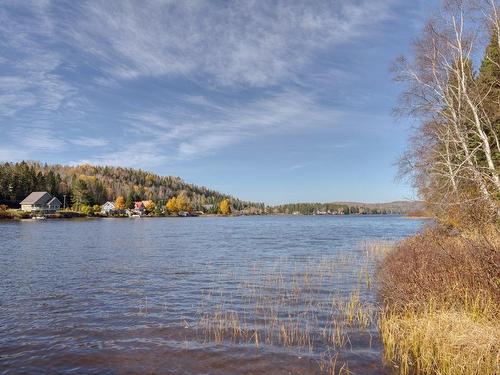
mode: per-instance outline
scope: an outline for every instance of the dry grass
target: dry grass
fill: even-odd
[[[486,234],[451,235],[444,231],[434,229],[401,242],[385,260],[379,271],[380,292],[385,308],[381,315],[380,329],[385,348],[385,357],[402,375],[411,373],[448,375],[455,374],[500,374],[500,316],[499,312],[500,294],[500,252],[498,232],[494,230]]]
[[[381,330],[385,348],[385,355],[399,370],[400,374],[408,374],[413,371],[419,374],[429,374],[452,375],[458,374],[469,375],[491,375],[500,373],[499,360],[500,327],[498,321],[484,320],[478,320],[463,311],[454,311],[448,310],[440,311],[416,312],[411,310],[404,314],[396,313],[385,313],[380,323]]]

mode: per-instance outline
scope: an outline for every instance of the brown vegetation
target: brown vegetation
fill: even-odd
[[[449,235],[443,230],[433,229],[401,242],[385,260],[380,271],[380,286],[381,296],[384,302],[393,306],[405,306],[414,305],[418,308],[425,306],[432,300],[438,301],[441,307],[453,308],[474,305],[477,309],[477,304],[495,302],[500,307],[500,247],[498,235],[493,234],[494,230],[488,235],[476,235],[472,238],[461,235]]]
[[[500,141],[500,9],[497,0],[480,0],[474,1],[446,0],[442,9],[426,25],[420,38],[414,43],[412,60],[401,58],[396,67],[396,79],[407,83],[398,112],[411,115],[419,121],[409,150],[401,159],[400,172],[409,177],[435,217],[449,229],[434,229],[402,242],[385,259],[379,271],[380,292],[384,305],[380,321],[381,334],[385,345],[385,358],[404,374],[500,374],[500,267]],[[473,66],[475,61],[482,61],[478,71]]]
[[[434,229],[403,241],[387,256],[379,271],[380,293],[384,306],[380,321],[380,328],[385,347],[385,358],[403,374],[414,372],[424,374],[497,374],[500,368],[500,232],[493,227],[488,233],[462,235]]]

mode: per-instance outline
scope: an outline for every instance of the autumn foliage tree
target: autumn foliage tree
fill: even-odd
[[[184,211],[190,212],[192,209],[189,198],[186,193],[186,192],[183,191],[178,195],[176,200],[177,212]]]
[[[223,214],[224,215],[229,215],[231,212],[230,201],[227,199],[223,199],[219,204],[219,213]]]
[[[124,210],[126,208],[126,204],[125,199],[123,196],[118,196],[115,201],[115,209],[118,210]]]
[[[152,212],[155,210],[156,206],[155,202],[151,200],[147,200],[144,205],[147,212],[151,213]]]
[[[167,201],[166,205],[166,209],[169,213],[173,214],[178,212],[177,209],[177,200],[175,196],[174,196]]]

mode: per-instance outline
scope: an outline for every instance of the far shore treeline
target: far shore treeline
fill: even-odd
[[[293,203],[276,206],[269,209],[270,213],[281,214],[319,215],[338,215],[361,214],[422,214],[424,206],[420,201],[397,201],[388,203],[369,203],[347,202],[317,203]]]
[[[178,177],[170,176],[161,176],[138,169],[106,166],[96,166],[87,164],[72,166],[43,164],[38,162],[23,162],[16,163],[6,163],[0,164],[0,204],[6,205],[11,208],[18,208],[21,201],[33,191],[46,191],[63,202],[66,194],[66,206],[78,211],[84,207],[90,207],[103,204],[108,201],[114,202],[119,197],[124,197],[125,208],[133,208],[136,201],[153,201],[157,207],[164,207],[170,198],[181,195],[186,197],[191,208],[208,213],[217,213],[219,205],[223,200],[228,199],[235,210],[250,213],[263,213],[265,208],[263,203],[246,202],[231,196],[203,187],[187,183]]]
[[[99,207],[108,201],[116,203],[118,198],[123,209],[132,209],[136,201],[153,202],[155,208],[154,212],[158,214],[164,211],[170,212],[175,201],[179,199],[179,210],[199,211],[208,214],[221,213],[221,205],[231,205],[223,211],[248,215],[261,214],[339,215],[360,214],[407,214],[421,210],[422,206],[420,202],[405,201],[375,204],[350,202],[316,203],[294,203],[268,207],[263,203],[245,201],[204,187],[187,183],[177,176],[163,176],[137,169],[106,166],[96,166],[87,164],[72,166],[43,164],[39,162],[23,161],[16,163],[0,163],[0,205],[14,209],[19,208],[19,203],[33,191],[46,191],[66,204],[66,208],[85,213],[99,211]]]

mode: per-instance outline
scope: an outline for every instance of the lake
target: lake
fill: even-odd
[[[325,374],[348,370],[360,374],[389,374],[381,362],[381,346],[377,332],[376,313],[377,303],[374,273],[378,259],[367,254],[365,241],[392,241],[414,234],[422,228],[424,221],[392,216],[264,216],[260,217],[227,217],[61,220],[0,222],[0,372],[6,373],[165,374]]]

